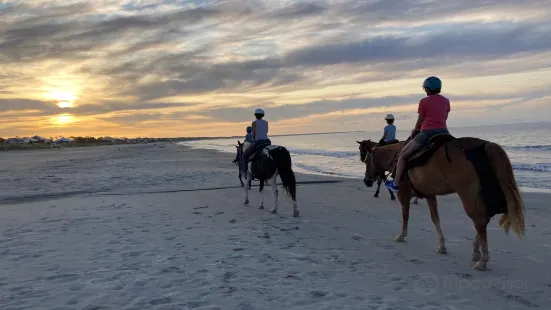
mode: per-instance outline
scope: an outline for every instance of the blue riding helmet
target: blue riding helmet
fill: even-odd
[[[250,126],[249,125],[246,129],[247,133],[252,133],[252,127]]]
[[[425,88],[429,90],[433,90],[440,89],[442,88],[442,84],[441,80],[437,77],[433,76],[426,78],[423,83],[423,88]]]

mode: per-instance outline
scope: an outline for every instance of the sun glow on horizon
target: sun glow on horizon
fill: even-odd
[[[77,97],[77,96],[74,92],[64,89],[55,88],[51,90],[46,94],[46,97],[52,100],[57,101],[56,105],[61,108],[69,108],[74,106],[74,102],[76,101]]]
[[[50,121],[53,125],[62,126],[64,126],[72,123],[75,121],[75,117],[69,114],[65,113],[66,114],[61,114],[51,118]]]

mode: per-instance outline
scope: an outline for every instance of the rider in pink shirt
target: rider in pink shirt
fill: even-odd
[[[429,139],[433,136],[444,133],[449,133],[447,127],[447,121],[448,115],[451,110],[450,105],[450,101],[445,97],[440,94],[442,83],[440,79],[434,76],[426,79],[423,84],[423,88],[428,96],[420,100],[418,110],[418,119],[415,127],[411,134],[416,136],[410,142],[405,145],[398,158],[396,170],[396,176],[394,180],[389,180],[385,182],[385,186],[393,191],[397,192],[399,188],[398,185],[405,170],[408,157],[421,148],[429,143]]]

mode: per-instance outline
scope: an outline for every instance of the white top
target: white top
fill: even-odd
[[[268,139],[268,122],[264,120],[260,119],[253,122],[257,125],[255,125],[255,131],[256,137],[255,135],[255,140],[263,140]]]

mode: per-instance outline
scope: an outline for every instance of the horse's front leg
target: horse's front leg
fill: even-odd
[[[395,237],[395,241],[398,242],[404,242],[407,235],[409,215],[410,203],[411,194],[409,188],[402,188],[398,193],[398,198],[402,207],[402,216],[403,220],[402,227],[402,233]]]
[[[375,192],[373,197],[377,198],[379,197],[380,189],[380,188],[382,181],[383,180],[379,179],[377,181],[377,187],[376,192]]]
[[[241,186],[241,187],[245,187],[243,186],[245,185],[242,179],[242,176],[241,171],[239,171],[239,175],[238,176]],[[242,169],[238,169],[240,170]]]
[[[428,196],[430,197],[426,197],[427,203],[429,207],[431,216],[431,220],[432,220],[437,232],[438,238],[439,243],[438,254],[446,254],[447,252],[445,245],[445,239],[442,232],[440,224],[440,222],[437,205],[437,200],[435,196]]]
[[[247,186],[243,186],[244,188],[245,194],[245,198],[244,205],[248,205],[249,203],[249,195],[248,197],[249,187]],[[251,173],[247,173],[246,181],[249,182],[250,182],[251,177],[253,177],[249,174]]]

